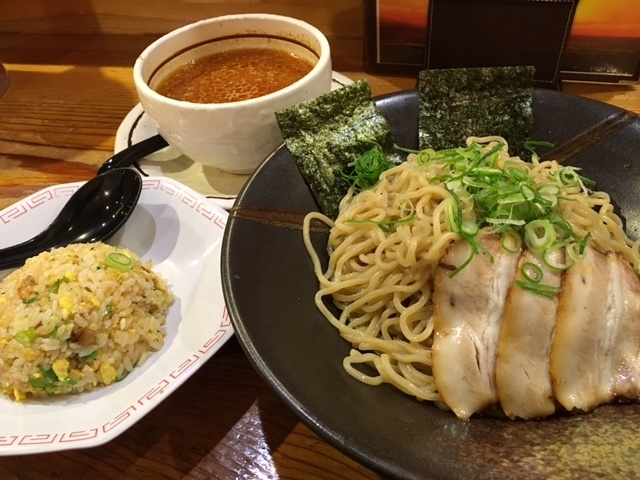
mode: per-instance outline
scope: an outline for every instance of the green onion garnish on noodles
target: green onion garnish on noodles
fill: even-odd
[[[545,250],[542,256],[542,260],[545,265],[552,270],[561,271],[565,270],[571,266],[574,262],[573,258],[568,254],[568,248],[570,244],[565,241],[556,243]],[[553,255],[556,251],[564,249],[566,254],[565,256],[564,263],[561,263],[554,259]]]
[[[513,283],[518,287],[531,292],[540,296],[550,299],[554,298],[554,297],[563,290],[559,287],[555,287],[539,283],[528,282],[528,281],[517,280]]]
[[[468,258],[457,268],[449,274],[449,278],[452,278],[467,266],[472,260],[475,255],[479,253],[480,248],[474,237],[480,232],[477,223],[468,221],[463,223],[461,202],[458,195],[450,188],[448,184],[445,184],[444,187],[451,195],[454,200],[455,206],[455,210],[450,208],[448,212],[447,217],[451,230],[458,233],[464,238],[465,238],[471,247],[471,252]]]
[[[492,232],[503,234],[502,246],[505,250],[516,254],[523,245],[538,253],[547,267],[557,270],[566,269],[584,253],[589,237],[582,239],[561,215],[561,203],[570,199],[562,196],[565,189],[578,187],[585,193],[594,182],[582,178],[573,167],[563,167],[558,170],[552,183],[538,185],[526,165],[514,160],[505,160],[501,168],[497,164],[500,152],[506,146],[499,141],[490,147],[474,143],[467,147],[452,148],[425,154],[429,162],[438,162],[443,165],[441,171],[431,179],[431,183],[441,183],[454,200],[445,210],[445,219],[451,231],[457,233],[469,242],[472,250],[468,259],[449,276],[453,276],[466,266],[481,249],[474,237],[482,227],[489,227]],[[543,272],[528,265],[529,278],[517,283],[523,288],[543,296],[553,296],[558,290],[542,283]],[[554,261],[553,250],[566,249],[567,261]],[[538,146],[553,147],[551,143],[528,141],[529,152]],[[509,237],[517,238],[517,249],[509,248]]]
[[[588,244],[588,242],[591,238],[591,233],[587,233],[583,239],[581,241],[579,247],[579,254],[581,259],[584,256],[586,248]]]
[[[541,268],[537,265],[531,262],[527,262],[522,265],[521,269],[521,273],[527,282],[534,283],[538,283],[542,280],[543,276],[543,272]]]
[[[532,250],[536,252],[543,252],[554,243],[556,236],[555,231],[551,223],[545,219],[536,219],[528,223],[524,228],[524,235],[525,245]]]
[[[517,160],[508,159],[498,166],[501,153],[507,150],[504,142],[496,142],[491,145],[473,143],[467,147],[449,148],[437,151],[430,148],[419,151],[395,147],[400,151],[417,155],[418,164],[426,168],[437,163],[442,166],[436,176],[430,179],[430,183],[440,183],[453,200],[444,210],[444,217],[449,229],[467,241],[471,248],[470,256],[448,276],[453,277],[470,263],[474,256],[484,250],[475,238],[483,227],[488,227],[493,233],[502,234],[502,249],[515,254],[524,246],[537,253],[546,267],[558,271],[565,270],[584,255],[590,236],[580,237],[562,216],[561,203],[574,200],[562,193],[568,190],[578,188],[585,194],[596,183],[580,175],[575,167],[560,167],[550,183],[538,185],[527,165]],[[350,165],[351,172],[342,172],[342,176],[356,193],[372,187],[378,183],[381,173],[395,166],[387,157],[380,145],[370,142],[374,146]],[[514,283],[520,287],[550,299],[562,289],[543,284],[543,269],[530,262],[522,272],[523,279]],[[351,219],[349,223],[373,223],[389,234],[399,225],[412,222],[415,216],[411,214],[398,219],[380,221]],[[537,157],[535,149],[539,147],[553,147],[553,143],[528,140],[524,148]],[[559,257],[553,253],[563,248],[567,254]]]
[[[543,141],[535,141],[530,139],[526,139],[524,143],[524,149],[534,155],[538,155],[536,149],[539,147],[547,147],[552,148],[556,145],[554,143]]]
[[[359,220],[355,219],[350,219],[346,221],[347,223],[362,224],[373,224],[378,226],[382,230],[386,233],[390,233],[394,230],[397,225],[406,224],[412,222],[416,216],[412,215],[410,216],[404,217],[397,220],[377,221],[366,219]]]
[[[506,251],[510,253],[517,253],[521,250],[522,246],[522,240],[520,236],[516,234],[512,228],[508,228],[503,229],[502,234],[502,238],[501,247]],[[509,238],[514,238],[516,243],[514,248],[509,248]]]
[[[133,267],[133,262],[131,258],[126,255],[122,253],[115,252],[109,254],[106,261],[107,265],[120,271],[125,272],[130,271]]]
[[[350,173],[342,172],[342,176],[356,193],[373,187],[379,180],[380,174],[394,166],[388,159],[382,148],[379,144],[372,142],[365,142],[374,145],[371,149],[363,154],[350,166],[353,169]]]
[[[460,233],[464,235],[465,236],[469,236],[473,237],[479,233],[479,229],[478,225],[474,222],[468,221],[466,221],[461,224],[460,229]]]

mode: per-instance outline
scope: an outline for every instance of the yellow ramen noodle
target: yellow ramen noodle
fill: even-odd
[[[450,244],[462,236],[452,228],[447,216],[457,202],[446,183],[437,179],[446,171],[444,162],[431,152],[432,159],[427,162],[420,155],[410,154],[407,161],[384,172],[375,186],[355,195],[351,189],[341,202],[338,216],[335,221],[317,212],[308,214],[304,223],[304,241],[312,259],[320,287],[316,295],[317,307],[327,319],[353,347],[349,356],[344,359],[344,369],[355,378],[372,386],[388,382],[402,391],[421,400],[441,401],[431,373],[433,330],[433,311],[432,298],[433,280],[438,262]],[[639,245],[627,237],[606,193],[589,191],[578,182],[562,190],[561,213],[579,237],[590,234],[590,244],[602,251],[618,251],[637,268],[640,263]],[[529,174],[537,186],[553,183],[563,167],[554,161],[539,161],[535,156],[531,163],[509,156],[506,141],[498,137],[468,138],[468,146],[478,142],[485,153],[502,143],[502,147],[497,150],[496,168],[517,167]],[[328,267],[324,270],[310,240],[313,221],[320,221],[331,227],[327,246],[330,256]],[[466,216],[473,220],[472,199],[461,196],[458,200]],[[325,296],[341,310],[337,317],[324,303]]]

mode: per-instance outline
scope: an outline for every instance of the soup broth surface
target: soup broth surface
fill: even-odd
[[[265,48],[244,48],[219,52],[188,63],[178,68],[162,81],[156,90],[159,94],[173,99],[197,103],[219,103],[234,102],[263,96],[281,89],[299,80],[311,71],[313,66],[308,60],[281,50]]]

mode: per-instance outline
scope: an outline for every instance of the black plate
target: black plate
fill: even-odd
[[[316,309],[313,298],[318,286],[301,235],[302,216],[318,207],[287,150],[282,148],[261,165],[239,196],[229,218],[222,253],[223,288],[235,331],[246,353],[265,380],[297,415],[322,438],[363,464],[385,476],[397,478],[558,478],[613,476],[624,479],[637,474],[637,462],[640,457],[640,405],[604,406],[587,415],[557,416],[547,420],[526,422],[476,416],[465,422],[427,402],[421,403],[388,385],[373,387],[359,383],[343,371],[342,362],[350,347]],[[534,96],[535,125],[532,138],[564,145],[552,153],[570,164],[582,167],[584,175],[598,181],[598,188],[609,192],[620,208],[632,237],[638,237],[640,217],[640,160],[640,123],[637,116],[605,104],[552,91],[536,90]],[[380,97],[376,102],[389,120],[399,145],[415,148],[417,144],[417,119],[418,97],[414,90]],[[325,251],[326,235],[316,234],[313,239],[318,251]]]

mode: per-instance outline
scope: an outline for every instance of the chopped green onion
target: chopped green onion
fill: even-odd
[[[526,164],[515,160],[506,160],[501,169],[497,167],[498,154],[505,144],[498,143],[489,148],[485,145],[474,143],[465,148],[454,148],[423,153],[427,162],[437,161],[442,164],[442,169],[429,182],[442,184],[454,201],[444,208],[445,220],[450,230],[458,234],[469,242],[472,247],[470,257],[449,276],[454,276],[460,269],[465,267],[481,249],[474,238],[480,229],[489,225],[491,232],[503,235],[501,248],[515,254],[524,246],[539,253],[546,267],[557,270],[566,269],[575,260],[568,256],[564,262],[552,253],[559,248],[566,248],[569,255],[576,257],[584,253],[588,240],[579,237],[568,222],[563,218],[559,204],[561,200],[572,200],[561,196],[563,189],[579,187],[586,192],[586,185],[594,182],[582,180],[575,167],[562,167],[555,172],[553,183],[538,185]],[[529,140],[526,148],[535,155],[535,147],[554,147],[552,143]],[[529,277],[528,284],[539,282],[542,276],[536,269],[529,266],[526,271]],[[510,236],[518,241],[513,242]]]
[[[34,327],[29,327],[28,329],[17,332],[14,336],[14,339],[19,343],[24,345],[32,343],[36,339],[37,335],[35,331]]]
[[[560,188],[557,184],[551,183],[550,184],[546,184],[539,187],[538,189],[538,193],[543,196],[557,196],[560,192]]]
[[[368,141],[364,143],[369,143],[373,145],[371,149],[359,156],[357,160],[350,166],[354,169],[349,173],[342,172],[342,177],[356,193],[373,187],[379,180],[380,174],[394,166],[388,159],[382,148],[379,144]]]
[[[479,231],[479,229],[478,225],[474,222],[470,221],[467,221],[463,222],[460,228],[460,232],[466,235],[473,236],[477,235]]]
[[[590,187],[594,187],[598,184],[595,181],[580,175],[578,175],[579,178],[582,183],[589,186]]]
[[[542,260],[547,267],[553,270],[562,271],[567,269],[574,263],[572,259],[569,255],[565,255],[564,263],[559,262],[553,258],[553,254],[559,250],[563,248],[567,251],[567,242],[558,242],[546,249],[542,256]]]
[[[537,147],[541,147],[541,146],[553,148],[555,144],[550,142],[544,141],[536,141],[528,139],[524,142],[524,146],[525,150],[526,150],[533,154],[537,154],[536,149]]]
[[[565,238],[572,238],[577,240],[579,237],[575,233],[569,224],[556,212],[552,212],[545,217],[553,226],[555,228],[559,230],[564,234]]]
[[[500,218],[486,218],[485,221],[492,224],[497,225],[512,225],[521,226],[526,224],[527,223],[523,220],[518,219]]]
[[[122,253],[115,252],[111,253],[107,256],[107,265],[120,271],[125,272],[130,271],[133,267],[133,260],[126,255]]]
[[[59,330],[60,326],[60,324],[56,325],[52,332],[49,334],[49,338],[54,339],[52,338],[56,338],[58,330]]]
[[[35,302],[39,297],[39,292],[36,292],[32,297],[23,300],[23,304],[30,304]]]
[[[549,299],[553,298],[563,290],[559,287],[555,287],[543,284],[517,280],[513,283],[520,288]]]
[[[558,171],[558,179],[565,185],[572,185],[577,184],[579,180],[579,176],[573,169],[568,167],[565,167]]]
[[[360,220],[356,219],[350,219],[346,221],[347,223],[362,224],[375,224],[382,230],[386,233],[390,233],[394,230],[397,225],[405,224],[409,223],[413,221],[415,217],[412,215],[396,220],[386,220],[377,222],[373,220],[364,219]]]
[[[421,150],[417,155],[418,159],[417,160],[420,165],[424,166],[426,165],[435,157],[436,153],[433,149],[424,149],[426,150]]]
[[[453,180],[448,182],[447,181],[446,187],[449,192],[450,190],[450,193],[459,189],[463,186],[461,180]]]
[[[49,291],[55,294],[57,294],[60,287],[62,283],[68,283],[70,280],[66,277],[62,277],[58,279],[51,285],[48,288]]]
[[[535,197],[535,190],[531,187],[527,185],[521,185],[520,188],[520,192],[525,200],[530,201],[534,199]]]
[[[587,233],[580,243],[579,254],[581,257],[584,256],[586,248],[591,237],[591,233]]]
[[[506,160],[503,165],[503,170],[509,175],[517,174],[521,174],[528,178],[526,168],[519,163],[515,161],[511,160]]]
[[[516,193],[498,199],[497,202],[499,204],[521,203],[525,201],[525,197],[520,193]]]
[[[470,254],[466,260],[459,266],[453,271],[449,274],[449,278],[453,278],[456,275],[461,271],[471,262],[475,255],[479,253],[478,244],[474,242],[473,244],[470,243],[472,250]]]
[[[57,382],[58,378],[54,371],[50,368],[46,369],[41,366],[38,366],[39,374],[32,376],[29,380],[30,385],[36,388],[46,388],[51,386]]]
[[[501,244],[502,248],[509,253],[517,253],[522,247],[522,241],[520,236],[516,234],[514,230],[510,227],[507,227],[507,230],[503,231],[502,239]],[[508,246],[509,238],[514,238],[516,242],[516,247],[512,249]]]
[[[521,273],[524,278],[529,282],[534,283],[538,283],[542,280],[543,276],[543,272],[541,268],[537,265],[531,262],[525,262],[521,268]]]
[[[500,151],[504,146],[505,148],[505,143],[501,142],[499,142],[481,157],[479,162],[480,162],[492,156],[496,153]]]
[[[581,260],[584,256],[579,253],[579,244],[573,242],[566,245],[566,252],[568,257],[574,262]]]
[[[377,223],[379,227],[386,233],[391,233],[398,225],[410,223],[414,220],[414,215],[410,216],[404,217],[403,218],[396,220],[382,221]]]
[[[556,206],[559,198],[558,196],[548,195],[540,195],[538,205],[540,205],[544,203],[548,208],[552,208]]]
[[[583,259],[586,253],[586,249],[588,242],[591,237],[590,232],[579,242],[572,242],[566,246],[566,251],[568,255],[574,262]]]
[[[90,354],[83,356],[79,356],[80,360],[85,363],[97,359],[98,355],[98,350],[95,350]]]
[[[556,235],[552,225],[548,220],[540,219],[536,219],[527,224],[524,229],[524,240],[527,247],[536,252],[542,252],[552,244],[556,240]]]
[[[125,370],[122,375],[116,378],[115,382],[117,383],[122,381],[132,372]],[[135,368],[135,365],[134,366]]]
[[[462,222],[462,208],[459,196],[455,192],[449,185],[444,185],[445,188],[450,194],[454,200],[455,206],[455,211],[452,207],[451,212],[451,219],[453,227],[452,231],[459,233]]]
[[[457,233],[459,232],[459,227],[457,223],[457,212],[455,204],[449,204],[445,211],[445,216],[448,227],[452,232]]]
[[[477,176],[499,176],[503,174],[503,170],[497,168],[487,167],[477,167],[473,170],[473,174]]]

